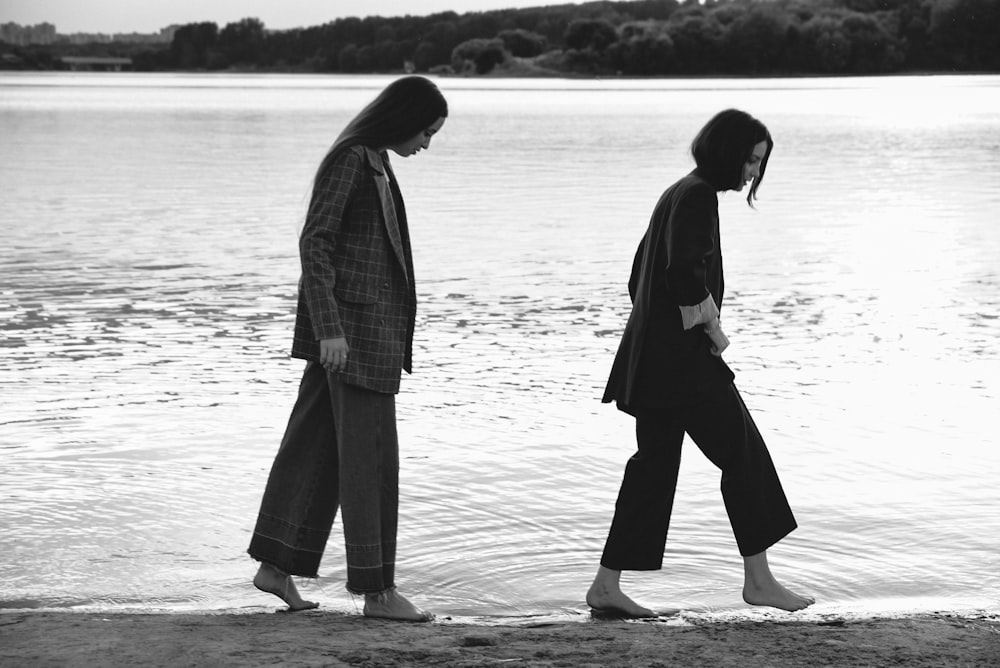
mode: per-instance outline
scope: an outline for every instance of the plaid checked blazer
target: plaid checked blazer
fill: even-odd
[[[345,336],[350,349],[346,370],[340,373],[342,381],[381,393],[398,393],[402,368],[411,373],[416,300],[411,249],[402,199],[385,155],[360,145],[343,151],[315,183],[299,245],[302,270],[292,351],[292,357],[319,362],[319,340]]]

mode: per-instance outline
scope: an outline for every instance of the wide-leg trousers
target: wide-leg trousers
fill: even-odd
[[[721,492],[740,554],[748,557],[764,551],[797,527],[768,450],[735,385],[730,384],[716,390],[698,393],[669,407],[636,410],[637,452],[628,460],[601,562],[603,566],[616,570],[656,570],[661,568],[677,482],[683,438],[686,433],[721,472]]]
[[[371,391],[344,383],[316,362],[307,362],[298,395],[268,480],[248,552],[253,557],[294,575],[315,577],[339,506],[341,510],[346,550],[348,590],[357,594],[381,592],[393,586],[397,535],[399,458],[394,395]]]

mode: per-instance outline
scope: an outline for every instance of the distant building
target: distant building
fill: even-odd
[[[0,40],[11,45],[25,46],[31,44],[37,44],[46,45],[55,43],[57,39],[56,26],[49,23],[43,23],[32,26],[22,26],[15,23],[9,22],[0,25]]]
[[[70,33],[72,34],[60,35],[60,41],[78,45],[97,43],[109,43],[113,40],[110,35],[101,33]]]
[[[173,24],[161,29],[159,33],[161,39],[166,43],[172,43],[175,32],[182,26],[178,24]]]
[[[54,24],[44,23],[33,26],[23,26],[11,22],[0,25],[0,40],[10,45],[24,46],[29,45],[48,45],[56,43],[84,44],[105,43],[170,44],[179,25],[172,25],[162,29],[157,33],[117,33],[113,34],[99,33],[80,33],[58,34]]]
[[[111,36],[111,41],[121,43],[154,44],[167,44],[171,42],[177,26],[163,29],[158,33],[116,33]]]

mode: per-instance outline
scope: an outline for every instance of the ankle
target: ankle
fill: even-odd
[[[280,578],[284,578],[288,575],[285,572],[276,566],[270,563],[262,561],[258,572],[262,572],[273,575]]]
[[[620,589],[620,585],[621,571],[608,568],[604,566],[600,566],[598,570],[592,585],[592,589],[596,588],[611,591]]]
[[[758,588],[766,587],[776,582],[776,581],[770,569],[766,552],[762,552],[755,555],[744,557],[744,565],[745,585]]]
[[[377,592],[368,592],[364,593],[365,601],[373,604],[386,603],[392,599],[399,597],[399,595],[395,586],[390,587]]]

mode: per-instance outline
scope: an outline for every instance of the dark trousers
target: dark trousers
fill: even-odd
[[[399,466],[394,394],[377,393],[341,382],[336,374],[328,374],[320,364],[308,361],[299,389],[299,394],[271,470],[248,552],[252,557],[295,575],[315,577],[339,506],[342,510],[347,564],[348,590],[355,593],[375,593],[393,587],[397,528]]]
[[[720,390],[696,395],[669,409],[639,411],[636,415],[637,452],[628,460],[601,563],[605,567],[616,570],[655,570],[661,568],[678,475],[683,437],[686,433],[721,472],[721,491],[741,556],[750,556],[764,551],[797,527],[766,446],[736,387],[732,384]]]

